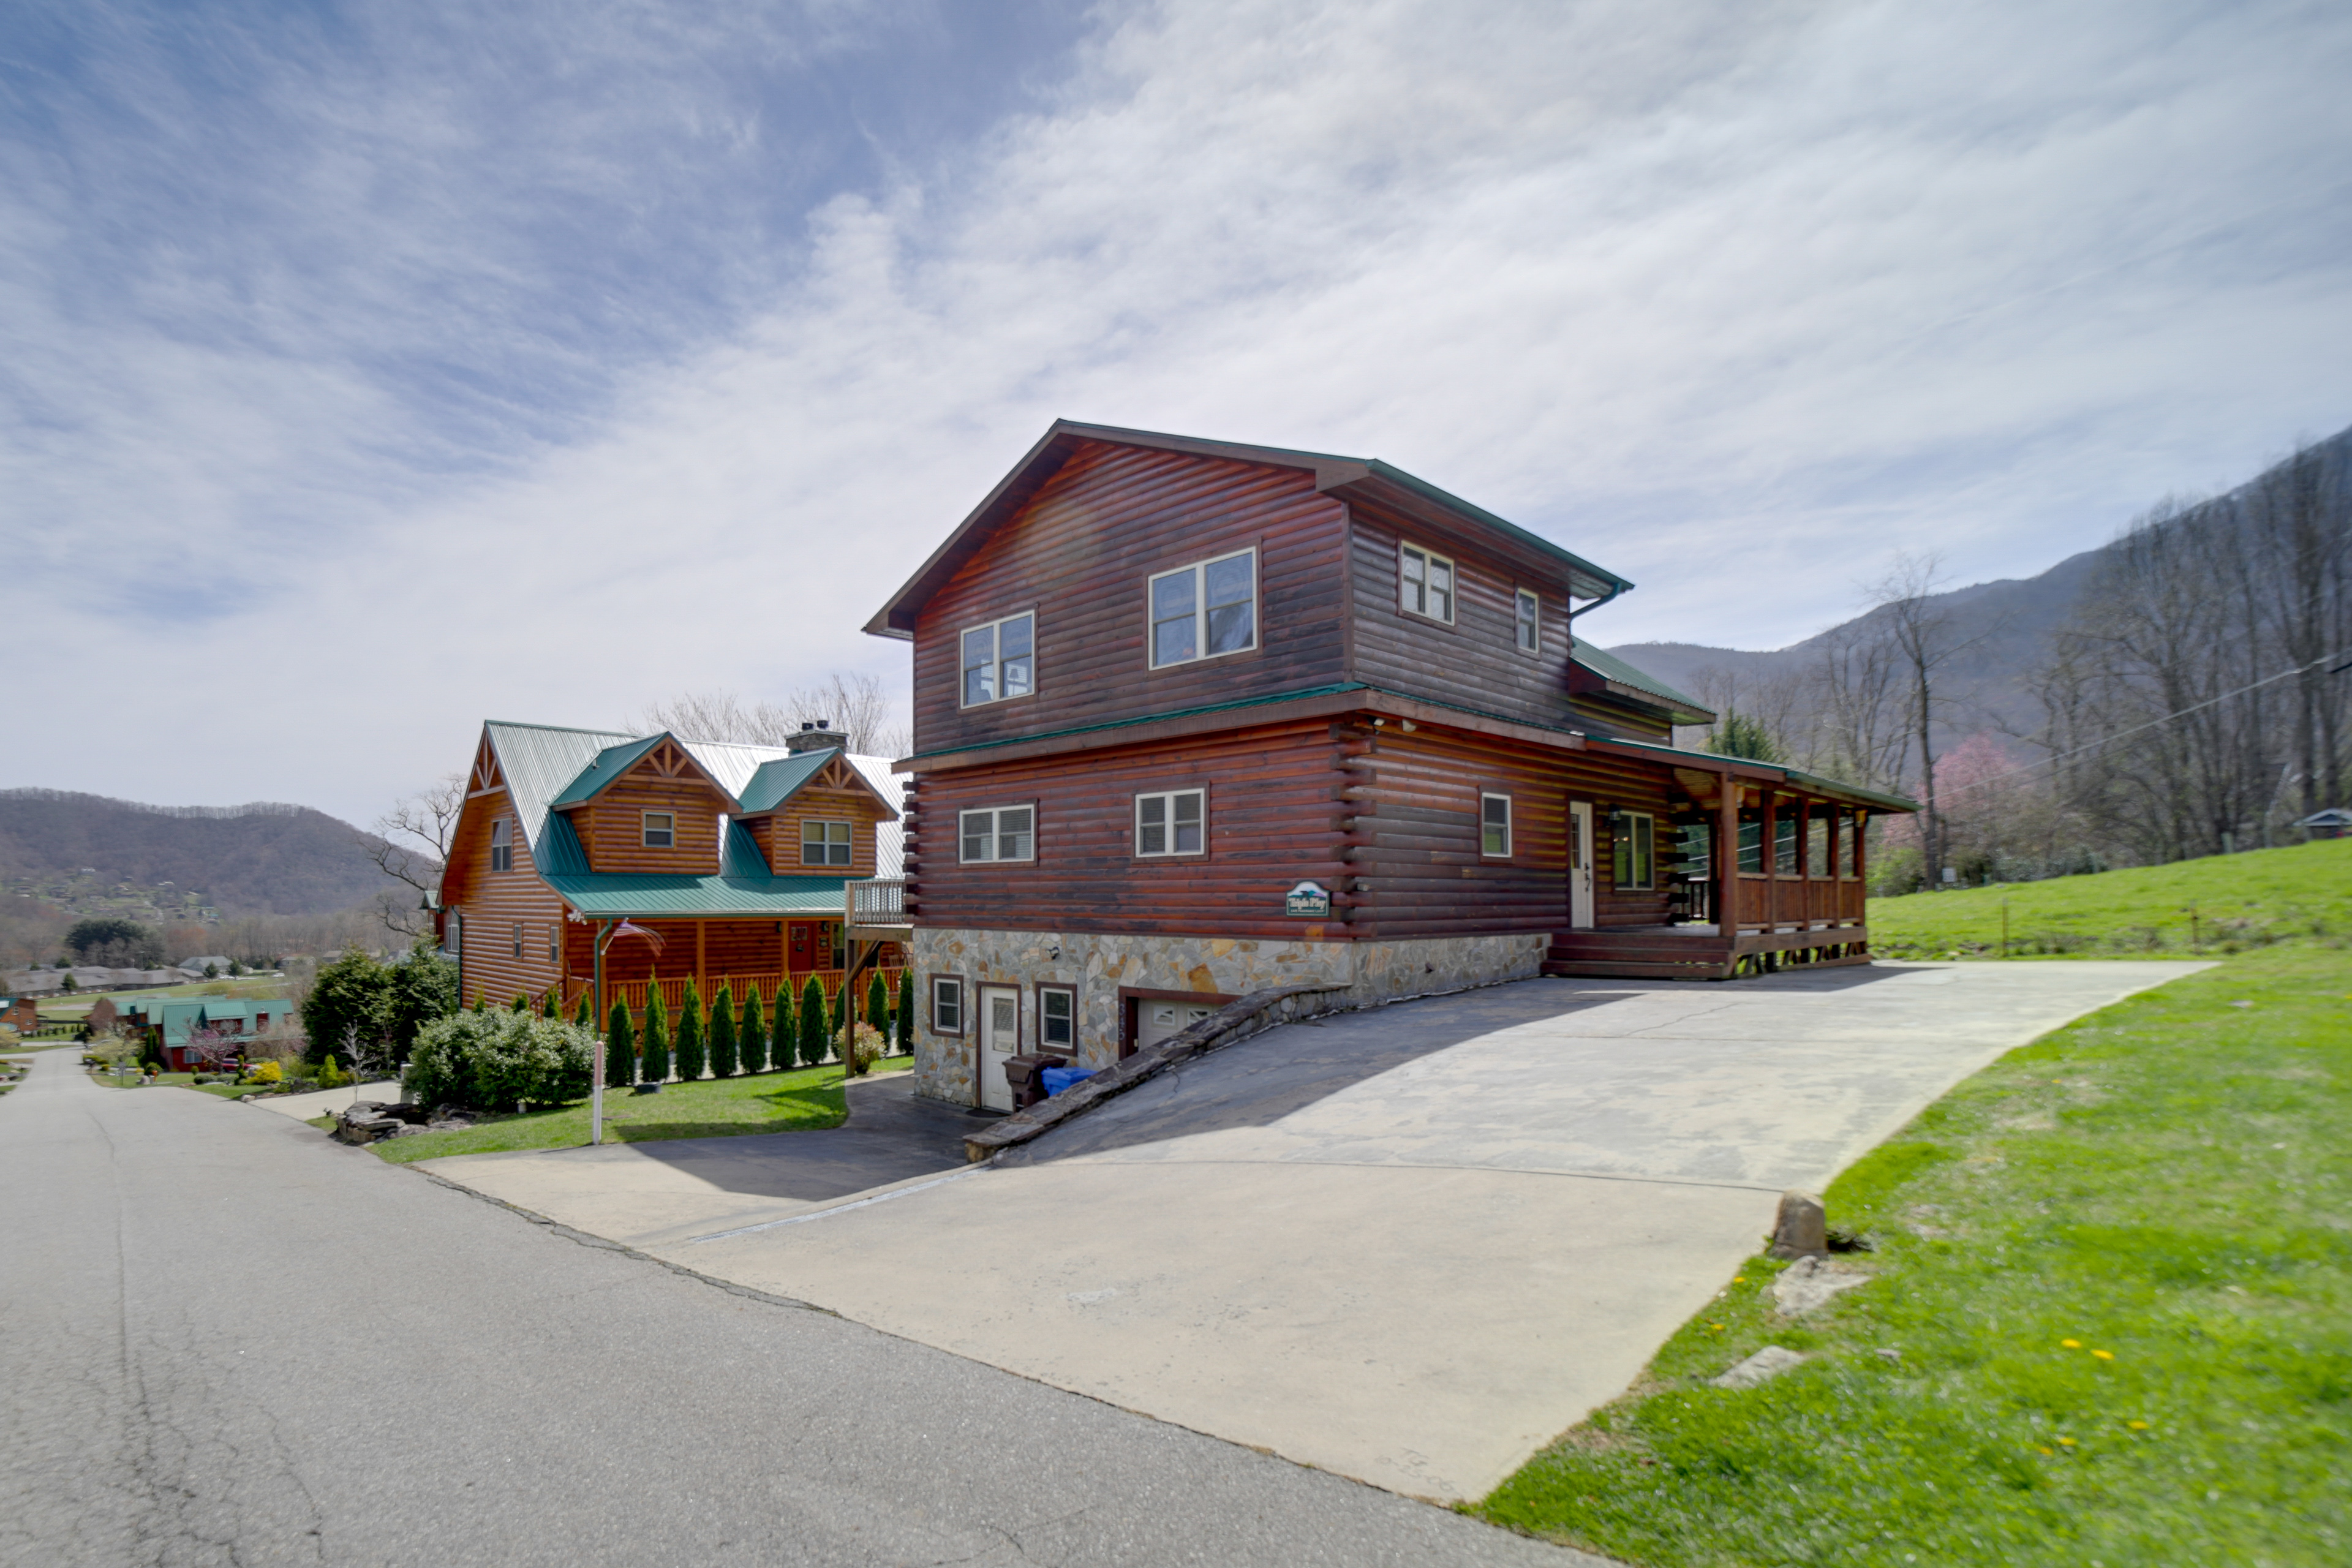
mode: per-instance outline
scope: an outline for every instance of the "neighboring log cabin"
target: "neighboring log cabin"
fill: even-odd
[[[1782,768],[1675,749],[1672,727],[1713,721],[1702,705],[1575,636],[1572,619],[1633,585],[1580,556],[1379,461],[1058,422],[866,626],[867,632],[912,642],[914,753],[906,761],[905,889],[920,1000],[917,1072],[923,1092],[971,1104],[1008,1105],[1004,1058],[1042,1049],[1101,1066],[1249,992],[1293,983],[1344,984],[1369,1000],[1537,974],[1721,977],[1785,963],[1864,962],[1864,838],[1869,814],[1914,810],[1912,802]]]
[[[459,963],[461,997],[499,1005],[555,991],[567,1017],[596,985],[596,944],[622,921],[652,936],[605,942],[603,994],[591,999],[600,1022],[616,999],[640,1016],[656,979],[674,1017],[690,977],[708,1002],[723,980],[771,998],[780,984],[798,994],[814,974],[831,997],[867,965],[878,965],[896,987],[901,950],[890,931],[846,924],[848,891],[877,878],[895,880],[900,869],[899,789],[887,759],[849,755],[845,735],[812,725],[785,747],[698,742],[491,721],[484,725],[439,890],[442,947]]]

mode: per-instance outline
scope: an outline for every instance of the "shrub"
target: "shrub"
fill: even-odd
[[[666,1005],[661,996],[657,977],[649,975],[641,1059],[641,1077],[644,1081],[661,1083],[670,1077],[669,1035]]]
[[[630,1085],[635,1080],[635,1056],[633,1022],[625,1002],[616,999],[612,1005],[608,1019],[605,1080],[608,1085]],[[587,1004],[583,995],[583,1007]]]
[[[676,1047],[677,1077],[684,1081],[694,1081],[703,1077],[706,1065],[706,1016],[697,980],[689,976],[686,984]]]
[[[913,1047],[914,1003],[912,971],[902,971],[898,990],[897,1013],[894,1020],[897,1049],[902,1054],[911,1054]]]
[[[361,1040],[373,1043],[390,1033],[394,976],[382,963],[352,945],[335,959],[320,967],[299,1010],[313,1058],[342,1043],[354,1030]]]
[[[779,1070],[787,1070],[793,1067],[797,1056],[798,1017],[788,979],[780,982],[773,994],[773,1012],[770,1022],[771,1066]]]
[[[876,970],[870,973],[864,1004],[864,1020],[884,1037],[886,1052],[889,1020],[887,990],[879,971]]]
[[[284,1076],[279,1063],[275,1060],[266,1060],[249,1068],[245,1077],[245,1081],[258,1085],[275,1085],[281,1082]]]
[[[514,996],[509,1011],[517,1014],[522,1014],[528,1011],[529,1000],[524,994],[519,993]]]
[[[827,1006],[820,981],[812,974],[804,986],[799,1009],[798,1054],[802,1066],[814,1067],[823,1060],[828,1049]]]
[[[861,1022],[852,1026],[850,1048],[844,1053],[847,1072],[858,1075],[866,1074],[887,1051],[887,1039],[881,1031],[867,1024]]]
[[[576,1026],[584,1029],[593,1027],[592,1005],[589,993],[584,989],[579,997],[572,1021]]]
[[[541,1016],[550,1019],[560,1019],[561,1014],[555,988],[551,986],[543,993],[541,1000]]]
[[[768,1034],[758,987],[754,984],[747,987],[739,1021],[739,1052],[740,1069],[747,1074],[756,1074],[766,1070],[768,1056]]]
[[[731,983],[724,981],[712,1001],[709,1020],[709,1065],[712,1077],[721,1079],[734,1076],[738,1069],[738,1033]]]
[[[316,1080],[321,1089],[332,1089],[341,1087],[352,1081],[351,1076],[342,1071],[332,1054],[329,1053],[323,1058],[316,1075]]]
[[[426,1105],[448,1104],[480,1110],[506,1110],[521,1103],[552,1104],[581,1098],[589,1089],[593,1037],[567,1023],[509,1012],[463,1015],[436,1022],[421,1034],[403,1079],[405,1097]]]

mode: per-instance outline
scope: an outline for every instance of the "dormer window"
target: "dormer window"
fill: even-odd
[[[1255,614],[1255,552],[1248,550],[1195,563],[1150,577],[1148,586],[1151,667],[1159,668],[1254,649],[1257,645]]]
[[[648,848],[670,848],[675,847],[675,813],[647,811],[642,814],[642,846]]]
[[[1034,618],[1033,611],[963,630],[961,637],[962,705],[969,707],[1028,695],[1034,689]]]
[[[816,867],[830,866],[845,868],[852,864],[852,825],[846,821],[805,820],[801,824],[802,865]]]
[[[511,819],[500,817],[491,823],[489,849],[490,869],[495,872],[503,872],[512,869]]]
[[[1455,579],[1453,561],[1410,543],[1401,546],[1401,605],[1407,613],[1449,624],[1454,620]]]

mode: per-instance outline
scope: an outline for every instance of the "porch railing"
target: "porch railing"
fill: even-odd
[[[1865,885],[1858,879],[1801,879],[1742,875],[1737,879],[1734,920],[1738,927],[1755,929],[1785,926],[1828,926],[1859,923],[1864,919]]]
[[[845,919],[851,926],[904,926],[908,921],[905,906],[905,882],[903,879],[874,879],[849,881],[845,885]]]

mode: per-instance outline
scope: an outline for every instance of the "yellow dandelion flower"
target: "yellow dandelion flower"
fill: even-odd
[[[2114,1352],[2102,1349],[2094,1349],[2091,1353],[2096,1358],[2107,1361],[2115,1360]]]
[[[2062,1436],[2055,1439],[2061,1446],[2067,1447],[2075,1446],[2075,1440],[2070,1437]]]
[[[2133,1430],[2147,1430],[2149,1424],[2141,1420],[2132,1420],[2127,1423],[2128,1427]]]
[[[2038,1451],[2044,1456],[2053,1456],[2053,1450],[2046,1447],[2038,1447]]]
[[[2069,1338],[2061,1340],[2062,1346],[2065,1348],[2075,1349],[2083,1348],[2081,1342],[2077,1340]]]
[[[1738,1276],[1734,1279],[1733,1283],[1740,1283],[1745,1282],[1745,1276]]]

